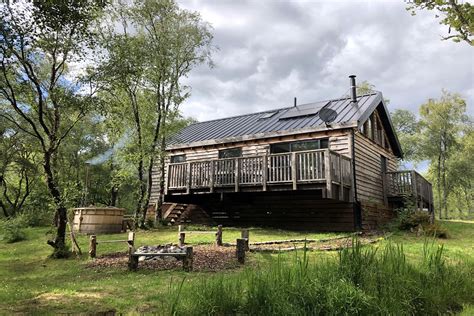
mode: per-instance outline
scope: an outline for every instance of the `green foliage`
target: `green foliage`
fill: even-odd
[[[177,315],[230,315],[241,314],[274,315],[409,315],[417,314],[432,315],[457,312],[461,310],[463,303],[471,302],[474,286],[467,276],[473,273],[474,267],[466,264],[447,265],[442,248],[425,243],[422,261],[416,264],[409,262],[401,245],[388,244],[382,248],[362,247],[358,241],[354,241],[353,247],[341,251],[338,258],[309,262],[305,253],[295,256],[289,263],[279,257],[266,267],[247,269],[245,273],[234,276],[218,276],[204,279],[200,282],[187,283],[181,282],[171,286],[167,301]]]
[[[418,159],[418,155],[419,123],[417,119],[415,114],[408,110],[398,109],[391,113],[391,119],[401,145],[404,157],[402,158],[406,161],[412,161]]]
[[[0,220],[0,240],[6,243],[13,243],[24,240],[26,239],[26,235],[22,229],[23,227],[20,219],[8,219],[6,220]]]
[[[471,45],[474,45],[474,6],[469,1],[447,0],[409,0],[408,3],[407,10],[411,12],[415,16],[417,10],[436,10],[436,18],[441,18],[440,23],[441,24],[448,26],[448,36],[442,38],[445,40],[451,39],[455,42],[464,41]],[[453,29],[456,34],[450,34]]]
[[[397,220],[398,224],[398,229],[405,230],[409,230],[418,228],[418,226],[427,226],[430,222],[430,216],[428,212],[422,211],[401,210],[399,211]]]

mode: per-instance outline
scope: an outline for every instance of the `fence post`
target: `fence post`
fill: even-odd
[[[136,256],[133,254],[133,250],[132,250],[129,256],[129,258],[128,267],[130,271],[136,271],[138,268],[138,256]]]
[[[193,247],[186,247],[186,255],[184,259],[183,260],[183,269],[188,272],[193,270]]]
[[[184,246],[185,242],[185,234],[184,232],[180,232],[179,235],[179,246],[182,247]]]
[[[237,239],[236,246],[236,253],[237,259],[239,263],[244,264],[245,262],[245,246],[246,242],[245,239],[240,239]]]
[[[222,225],[218,225],[217,231],[216,234],[216,244],[217,246],[221,246],[223,245],[222,238]]]
[[[96,235],[91,235],[90,238],[89,248],[89,252],[90,258],[95,258],[96,256],[97,239]]]
[[[245,229],[241,231],[241,238],[245,240],[245,242],[246,240],[245,251],[249,251],[249,230],[247,229]]]
[[[128,242],[128,249],[129,257],[134,251],[134,247],[135,233],[133,232],[129,232],[128,237],[127,244]]]
[[[332,198],[332,170],[330,152],[328,148],[324,153],[324,164],[325,170],[326,190],[326,198]]]

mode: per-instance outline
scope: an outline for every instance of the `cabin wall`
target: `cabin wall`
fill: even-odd
[[[367,230],[372,229],[387,222],[395,216],[392,205],[388,204],[385,192],[386,188],[386,184],[382,176],[381,156],[387,157],[387,171],[396,171],[398,166],[398,158],[388,149],[383,148],[359,132],[355,132],[354,138],[355,144],[355,171],[357,186],[357,197],[361,204],[362,228]]]
[[[327,131],[311,133],[306,133],[298,135],[284,136],[233,143],[228,143],[209,146],[196,147],[169,151],[165,161],[166,166],[169,164],[170,156],[184,154],[186,155],[186,162],[191,162],[195,161],[217,159],[219,150],[236,147],[242,147],[242,156],[245,157],[259,155],[269,154],[269,146],[274,143],[303,140],[310,140],[322,138],[329,138],[329,149],[350,157],[351,155],[351,137],[350,130],[334,130],[332,131]],[[150,202],[155,204],[159,196],[159,185],[160,175],[158,162],[153,169],[152,178],[152,193]],[[167,166],[165,169],[165,180],[167,177]]]

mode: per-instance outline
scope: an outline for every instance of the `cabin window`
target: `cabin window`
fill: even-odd
[[[180,154],[182,155],[175,155],[171,156],[170,161],[172,163],[181,163],[186,162],[186,155],[184,154]]]
[[[240,148],[233,148],[221,150],[219,150],[219,158],[231,158],[242,157],[242,148],[238,147]]]
[[[270,144],[270,152],[273,154],[291,152],[306,151],[320,149],[328,148],[329,141],[326,137],[325,139],[292,142],[282,143]]]

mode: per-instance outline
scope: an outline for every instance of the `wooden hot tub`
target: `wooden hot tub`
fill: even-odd
[[[73,229],[75,232],[89,234],[119,233],[122,229],[123,217],[125,209],[112,207],[95,207],[92,206],[88,207],[74,208],[74,214]]]

